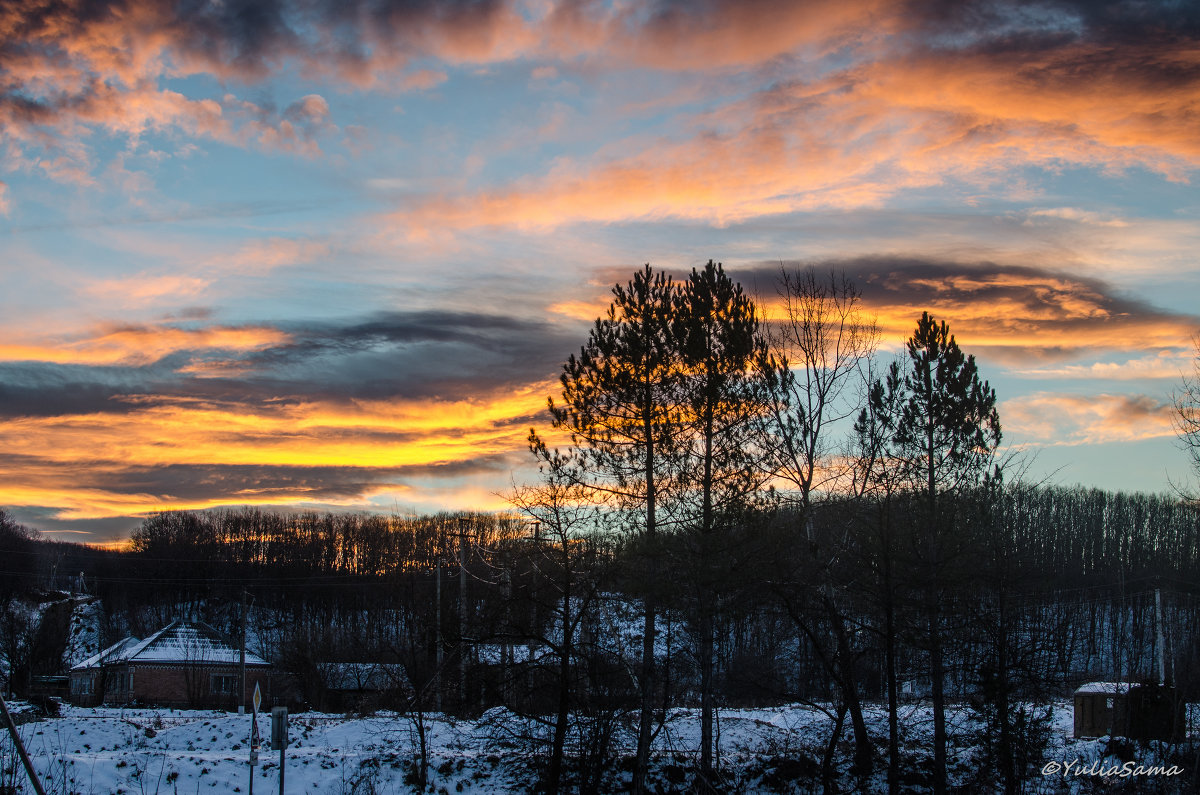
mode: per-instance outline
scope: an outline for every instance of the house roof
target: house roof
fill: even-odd
[[[137,637],[128,636],[100,652],[72,666],[71,670],[76,671],[97,668],[102,665],[119,661],[124,653],[141,642]]]
[[[1126,694],[1134,685],[1134,683],[1126,682],[1092,682],[1080,686],[1075,692],[1076,695],[1087,694],[1106,694],[1111,695]]]
[[[221,634],[206,623],[179,620],[172,623],[143,640],[130,637],[123,640],[101,653],[75,666],[72,670],[122,663],[142,664],[153,663],[233,664],[241,662],[239,650],[223,638]],[[244,658],[247,665],[267,666],[269,662],[247,650]]]

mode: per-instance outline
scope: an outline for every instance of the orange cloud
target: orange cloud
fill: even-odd
[[[109,365],[139,366],[155,362],[172,353],[191,350],[252,351],[286,343],[290,336],[276,329],[264,327],[217,327],[190,329],[167,326],[139,326],[105,330],[83,339],[60,344],[0,344],[0,361],[50,362],[60,364]]]
[[[885,59],[858,69],[855,93],[864,99],[877,99],[895,107],[959,115],[970,121],[971,133],[984,139],[992,132],[987,125],[1001,125],[1002,140],[1039,160],[1049,157],[1069,162],[1107,162],[1117,167],[1141,164],[1178,177],[1200,164],[1200,142],[1194,134],[1194,111],[1200,100],[1200,81],[1192,77],[1200,66],[1200,51],[1163,42],[1161,46],[1112,46],[1081,43],[1034,53],[1024,49],[1005,53],[933,51],[896,59]],[[1058,141],[1051,147],[1027,147],[1019,128],[1030,125]],[[981,147],[982,152],[995,151],[995,145]]]
[[[87,293],[111,306],[136,306],[153,304],[165,298],[197,295],[209,286],[210,280],[187,276],[170,274],[157,276],[151,276],[143,274],[136,277],[101,280],[93,282],[84,288]]]
[[[1031,368],[1015,368],[1010,372],[1023,377],[1046,379],[1067,379],[1074,380],[1097,379],[1124,381],[1150,379],[1170,379],[1176,382],[1191,363],[1191,355],[1176,349],[1161,351],[1157,354],[1119,362],[1096,362],[1089,364],[1050,366]]]
[[[863,309],[875,316],[883,345],[898,347],[911,335],[923,311],[946,323],[966,351],[984,354],[1031,376],[1043,368],[1031,368],[1034,361],[1115,352],[1152,352],[1155,356],[1138,364],[1087,366],[1075,364],[1043,369],[1058,376],[1127,378],[1162,375],[1172,359],[1183,355],[1199,321],[1195,316],[1163,311],[1140,301],[1132,300],[1101,280],[1068,272],[1028,266],[987,263],[970,264],[897,256],[871,257],[815,263],[813,267],[845,272],[863,292]],[[770,293],[759,301],[767,320],[781,320],[784,312],[780,300]],[[753,282],[772,284],[779,264],[766,264],[745,273]]]
[[[60,518],[90,518],[140,514],[165,508],[199,508],[233,504],[283,505],[315,500],[332,504],[338,502],[313,484],[295,483],[236,490],[200,499],[103,488],[107,472],[118,472],[130,466],[161,469],[184,466],[221,467],[277,467],[299,472],[315,466],[380,470],[445,466],[524,451],[530,416],[543,414],[551,381],[472,400],[359,401],[349,404],[320,403],[244,405],[152,397],[131,400],[131,411],[113,414],[85,414],[16,418],[0,426],[0,442],[11,457],[27,462],[0,482],[0,504],[60,506]],[[400,491],[389,484],[342,497],[340,505],[362,505],[371,495]],[[87,483],[64,483],[62,471],[86,460]]]
[[[211,267],[243,273],[247,271],[257,273],[268,271],[285,266],[315,262],[328,255],[332,249],[331,245],[324,240],[283,238],[274,237],[263,240],[257,240],[246,243],[232,253],[223,253],[212,258],[207,264]]]
[[[808,55],[821,55],[829,47],[851,45],[864,38],[880,37],[901,28],[903,21],[895,6],[881,0],[816,0],[805,4],[772,0],[708,3],[701,9],[684,5],[561,3],[546,17],[544,51],[566,59],[586,54],[606,61],[675,70],[710,69],[759,64],[802,47],[814,49]]]
[[[1117,442],[1130,442],[1174,436],[1173,407],[1169,401],[1142,395],[1037,393],[1033,395],[1002,401],[998,408],[1008,439],[1020,441],[1031,446],[1068,446]]]
[[[858,64],[809,80],[784,81],[747,99],[730,102],[686,120],[682,132],[658,140],[629,139],[607,147],[590,160],[559,160],[545,173],[465,195],[435,197],[395,214],[390,221],[417,229],[487,226],[547,229],[577,222],[607,223],[638,219],[685,218],[724,224],[759,216],[823,208],[874,207],[901,191],[959,181],[1002,191],[1015,169],[1026,166],[1055,169],[1072,164],[1111,171],[1144,166],[1180,180],[1200,164],[1200,140],[1193,134],[1195,109],[1200,100],[1200,55],[1184,46],[1119,50],[1086,41],[1044,51],[995,54],[987,48],[902,53],[894,40],[874,39],[855,52]]]

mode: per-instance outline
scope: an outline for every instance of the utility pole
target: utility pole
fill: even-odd
[[[466,593],[467,579],[467,537],[464,527],[466,523],[466,517],[458,517],[460,546],[460,584],[459,629],[460,648],[459,652],[460,674],[460,702],[465,708],[466,700],[467,655],[466,640],[466,623],[467,601]]]
[[[436,573],[436,657],[435,680],[436,708],[438,712],[442,712],[442,684],[441,680],[444,652],[442,617],[442,571],[444,563],[444,554],[439,550]]]
[[[241,593],[240,612],[240,635],[239,658],[240,681],[238,714],[245,714],[246,684],[245,650],[246,642],[246,590],[244,586]]]
[[[1155,591],[1156,639],[1156,643],[1158,655],[1158,678],[1161,685],[1167,685],[1165,671],[1165,650],[1161,588],[1156,587]]]
[[[25,769],[29,780],[37,795],[46,795],[46,794],[28,756],[22,740],[2,696],[0,696],[0,710],[2,710],[6,725]]]

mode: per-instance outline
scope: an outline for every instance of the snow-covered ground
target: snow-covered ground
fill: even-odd
[[[49,793],[138,793],[249,793],[248,750],[251,716],[209,711],[64,707],[60,717],[24,724],[19,730]],[[290,744],[285,754],[287,793],[413,793],[416,726],[408,717],[387,713],[364,718],[309,712],[290,715]],[[722,767],[730,792],[820,792],[819,765],[832,721],[821,710],[791,705],[767,709],[722,710],[719,721]],[[475,721],[426,716],[429,732],[429,793],[529,792],[536,773],[532,744],[522,739],[528,724],[505,710],[493,709]],[[1073,741],[1071,706],[1063,702],[1052,706],[1051,735],[1045,762],[1078,763],[1063,773],[1032,777],[1025,791],[1046,793],[1103,791],[1106,783],[1078,773],[1094,761],[1117,767],[1126,760],[1106,755],[1107,740]],[[684,791],[691,778],[698,741],[698,712],[676,709],[656,739],[656,765],[652,781],[661,792]],[[970,781],[981,754],[970,745],[976,728],[961,710],[951,712],[951,773],[953,781]],[[910,706],[904,713],[903,743],[919,766],[931,732],[931,718],[926,707]],[[254,772],[254,790],[265,794],[279,791],[279,753],[263,747]],[[619,791],[628,781],[628,764],[615,761],[599,791]],[[15,783],[31,793],[14,755],[5,748],[3,783]],[[1191,768],[1180,776],[1154,776],[1165,792],[1190,790]],[[886,715],[875,709],[867,716],[882,760]],[[1134,762],[1158,765],[1154,750],[1133,748]],[[622,754],[632,754],[627,735],[614,739]],[[884,787],[882,770],[866,784],[872,791]],[[269,738],[269,716],[259,715],[260,733]],[[849,751],[844,746],[838,756],[844,765]],[[925,791],[914,780],[907,791]],[[1107,783],[1119,783],[1120,776],[1110,776]]]

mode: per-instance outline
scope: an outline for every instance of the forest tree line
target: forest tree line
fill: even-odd
[[[820,774],[832,785],[843,735],[852,735],[852,773],[861,780],[883,764],[893,793],[907,764],[898,717],[905,698],[927,697],[933,706],[930,788],[946,791],[946,702],[968,700],[986,719],[984,771],[1011,792],[1036,764],[1046,722],[1038,706],[1087,680],[1153,677],[1156,652],[1170,656],[1169,675],[1189,699],[1200,695],[1197,643],[1200,542],[1195,504],[1182,498],[1029,485],[1019,478],[1020,462],[1002,458],[996,395],[944,323],[923,314],[899,358],[885,363],[853,282],[839,275],[783,270],[768,316],[713,261],[680,283],[648,266],[613,291],[613,304],[562,368],[561,393],[550,401],[550,426],[529,433],[541,478],[514,489],[510,513],[411,517],[234,510],[162,513],[147,518],[122,554],[36,541],[16,530],[3,536],[28,580],[82,575],[125,631],[149,632],[182,605],[201,605],[230,631],[243,593],[250,593],[255,634],[310,695],[320,695],[315,666],[323,660],[379,660],[403,664],[413,689],[401,706],[417,715],[432,709],[474,713],[500,704],[530,717],[545,757],[544,790],[594,783],[614,753],[617,724],[635,738],[634,790],[644,788],[651,742],[671,705],[700,707],[699,777],[718,781],[720,752],[714,722],[719,707],[798,700],[822,705],[834,720]],[[884,704],[889,717],[886,752],[880,754],[865,728],[864,704]],[[1156,649],[1155,588],[1166,593],[1165,650]],[[1179,401],[1182,439],[1189,417],[1186,388]]]

